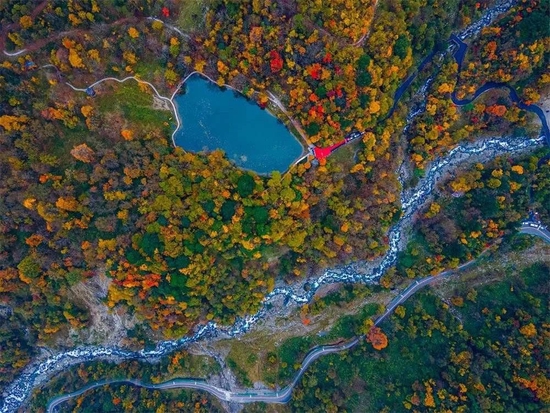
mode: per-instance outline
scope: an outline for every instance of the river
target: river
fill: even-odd
[[[114,361],[132,359],[153,361],[177,349],[199,341],[217,337],[234,337],[245,333],[267,314],[268,305],[280,298],[300,304],[309,302],[319,288],[323,285],[335,283],[373,283],[396,263],[403,232],[409,226],[412,216],[429,198],[437,181],[446,170],[462,160],[466,156],[477,154],[490,154],[494,156],[501,154],[523,151],[543,145],[545,140],[544,130],[549,130],[544,118],[541,136],[535,139],[502,137],[487,139],[473,143],[462,144],[451,150],[447,156],[434,161],[424,177],[414,189],[401,192],[402,215],[399,221],[388,231],[389,245],[388,251],[377,266],[366,273],[361,272],[364,263],[357,263],[326,270],[320,277],[311,279],[299,287],[279,287],[267,295],[259,312],[240,319],[232,326],[219,326],[214,321],[198,327],[194,335],[176,340],[159,342],[154,350],[143,350],[136,352],[114,347],[96,346],[86,346],[59,353],[44,360],[31,363],[24,371],[4,392],[4,402],[0,409],[2,413],[13,412],[21,406],[35,387],[47,382],[51,376],[77,364],[97,360],[109,360]],[[462,40],[477,33],[492,22],[497,15],[509,9],[514,3],[510,1],[505,1],[486,11],[482,18],[456,36]],[[409,122],[424,109],[412,108],[407,118]],[[420,94],[424,95],[434,78],[429,78],[420,89]],[[532,104],[525,110],[533,110]],[[454,50],[452,45],[446,52]],[[307,292],[303,285],[308,285]]]
[[[505,89],[509,92],[509,97],[519,108],[533,113],[538,116],[542,126],[540,136],[545,136],[547,144],[550,146],[550,128],[546,121],[546,118],[542,109],[536,105],[532,104],[527,105],[519,97],[516,90],[506,83],[492,82],[487,82],[476,90],[473,94],[471,98],[459,99],[456,96],[456,88],[451,94],[451,99],[454,104],[458,106],[463,106],[471,103],[484,93],[492,89]],[[451,39],[458,47],[454,53],[454,57],[458,65],[457,78],[457,86],[459,83],[462,64],[468,47],[459,36],[452,35]]]

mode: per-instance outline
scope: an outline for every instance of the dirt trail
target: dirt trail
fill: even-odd
[[[25,45],[19,50],[23,50],[26,52],[33,52],[39,50],[49,43],[51,42],[67,36],[81,36],[87,33],[94,33],[94,27],[89,29],[74,29],[56,33],[43,39],[39,39],[27,45]],[[142,20],[134,17],[124,17],[109,23],[100,23],[109,27]],[[1,33],[0,31],[0,50],[5,51],[5,44],[7,33],[9,32],[9,28],[7,25]],[[19,24],[12,24],[12,29],[16,29]],[[3,54],[6,57],[15,57],[15,55],[11,56]]]
[[[21,28],[20,23],[17,22],[6,25],[0,33],[0,50],[5,50],[5,40],[8,32],[11,31],[16,30]],[[31,19],[33,20],[42,12],[49,2],[49,0],[43,0],[30,14]]]

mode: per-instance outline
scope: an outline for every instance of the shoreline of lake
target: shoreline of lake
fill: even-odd
[[[236,89],[225,85],[221,87],[206,76],[200,73],[194,73],[187,77],[172,97],[181,122],[173,136],[175,145],[192,152],[223,150],[228,158],[239,168],[263,175],[269,175],[274,171],[285,172],[307,154],[307,146],[273,113],[258,106],[255,101],[249,99]],[[219,119],[213,123],[212,119]]]

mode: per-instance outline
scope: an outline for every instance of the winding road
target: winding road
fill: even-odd
[[[550,231],[539,223],[535,223],[531,221],[525,221],[522,225],[519,231],[520,233],[536,236],[544,240],[545,242],[550,243]]]
[[[379,324],[395,310],[395,308],[404,302],[419,290],[428,285],[442,278],[450,276],[475,264],[481,255],[475,259],[467,262],[453,269],[446,270],[434,276],[428,276],[417,280],[412,283],[406,288],[387,305],[386,310],[376,321],[375,325]],[[544,240],[545,242],[550,243],[550,231],[540,223],[535,221],[527,220],[522,223],[518,230],[519,233],[531,235],[538,237]]]
[[[120,384],[128,384],[154,390],[187,389],[202,390],[207,392],[221,400],[234,403],[249,403],[260,402],[284,404],[290,400],[292,391],[310,365],[316,360],[324,355],[344,351],[349,349],[356,345],[360,341],[361,337],[357,337],[347,342],[339,345],[328,345],[316,347],[309,352],[303,360],[300,368],[291,383],[281,390],[259,389],[249,389],[232,392],[207,383],[206,381],[199,379],[175,379],[157,384],[147,384],[135,379],[107,380],[96,382],[74,392],[60,396],[49,402],[47,409],[47,413],[54,413],[57,406],[72,398],[77,397],[95,388],[101,387],[105,385]]]
[[[356,337],[340,345],[327,345],[316,347],[309,352],[303,360],[300,368],[291,383],[281,390],[259,389],[251,389],[232,392],[207,383],[206,381],[199,379],[175,379],[157,384],[147,384],[135,379],[107,380],[96,382],[74,392],[60,396],[50,401],[47,410],[48,413],[54,413],[59,405],[72,398],[77,397],[93,389],[107,385],[118,384],[128,384],[154,390],[187,389],[202,390],[207,392],[221,400],[234,403],[249,403],[260,402],[284,404],[290,400],[292,391],[310,365],[316,360],[324,355],[344,351],[349,349],[359,343],[362,337]]]

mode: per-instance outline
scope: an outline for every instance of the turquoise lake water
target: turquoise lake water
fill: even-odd
[[[273,171],[284,171],[301,155],[302,147],[298,141],[280,121],[254,103],[230,90],[224,90],[197,75],[190,78],[184,85],[185,93],[175,96],[175,101],[182,125],[175,135],[175,144],[186,150],[194,152],[222,149],[237,166],[261,173],[269,173]]]

